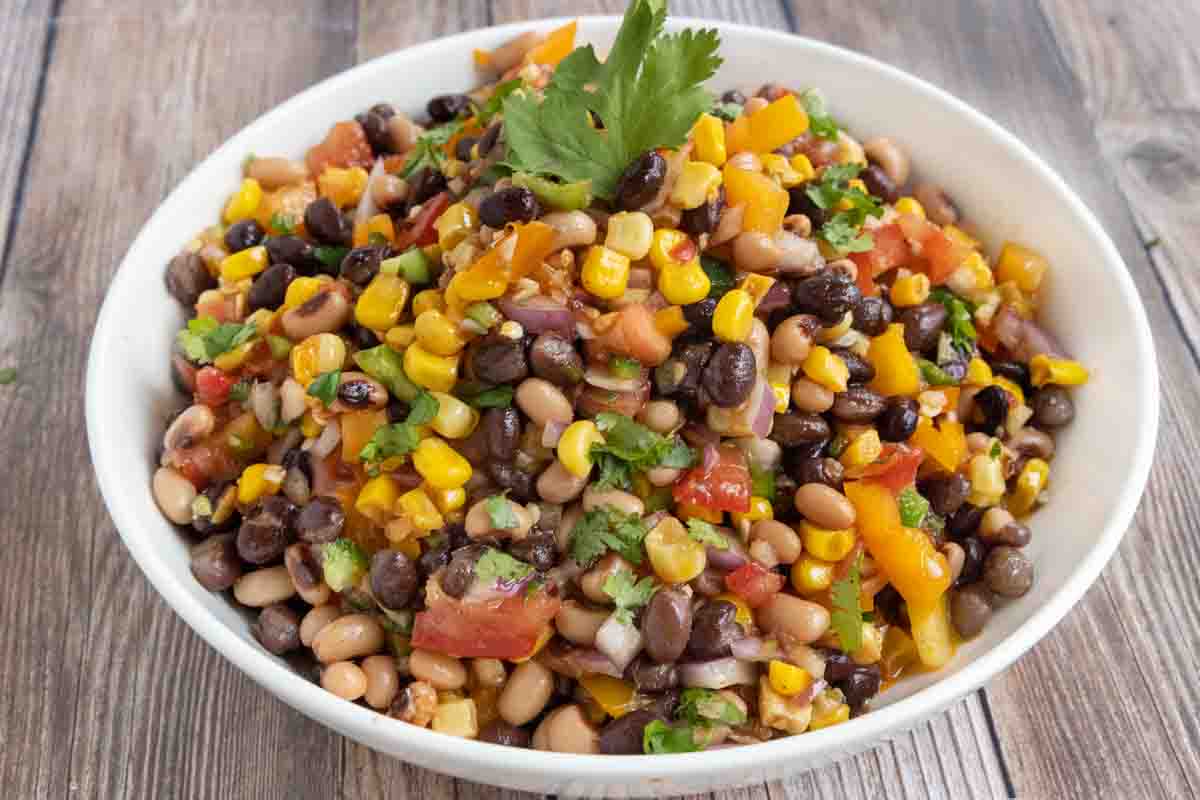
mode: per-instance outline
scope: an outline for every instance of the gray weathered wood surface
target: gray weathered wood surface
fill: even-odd
[[[12,798],[441,798],[515,795],[401,764],[343,739],[280,704],[210,650],[159,599],[123,549],[98,497],[86,458],[82,388],[89,334],[108,280],[133,236],[162,198],[205,154],[265,110],[323,77],[393,48],[488,24],[558,14],[620,11],[624,0],[455,0],[439,3],[314,0],[11,0],[0,19],[0,366],[18,365],[19,380],[0,390],[0,451],[11,465],[0,477],[0,527],[6,544],[0,574],[0,781]],[[1087,797],[1170,798],[1200,795],[1200,592],[1196,587],[1200,491],[1190,468],[1200,447],[1200,289],[1189,256],[1200,248],[1200,38],[1200,7],[1185,0],[1163,0],[1134,7],[1106,0],[941,0],[900,16],[888,0],[675,0],[675,13],[747,22],[821,38],[877,56],[945,87],[1000,121],[1047,158],[1098,213],[1131,267],[1154,325],[1163,379],[1163,432],[1147,498],[1117,556],[1076,611],[1015,667],[929,724],[863,755],[806,775],[717,796],[761,798]]]

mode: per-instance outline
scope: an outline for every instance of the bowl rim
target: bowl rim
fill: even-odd
[[[361,742],[386,736],[409,761],[439,770],[438,761],[415,761],[424,756],[448,757],[480,768],[480,775],[516,775],[599,783],[657,779],[690,772],[727,775],[787,759],[851,754],[911,727],[982,685],[1040,641],[1082,597],[1112,556],[1130,525],[1149,476],[1159,421],[1159,384],[1156,357],[1147,316],[1128,268],[1112,240],[1086,204],[1038,154],[991,118],[934,84],[870,56],[812,38],[746,24],[691,17],[670,17],[668,27],[713,27],[772,46],[803,47],[844,61],[852,68],[900,83],[966,117],[1017,156],[1049,184],[1096,243],[1125,303],[1133,310],[1132,329],[1143,368],[1137,399],[1150,413],[1138,422],[1135,450],[1114,511],[1091,549],[1054,593],[1010,635],[954,673],[903,699],[838,726],[750,746],[652,757],[568,754],[519,749],[445,735],[392,720],[376,711],[341,700],[298,674],[260,648],[242,639],[192,597],[153,548],[134,547],[124,531],[140,525],[136,498],[121,485],[121,467],[104,443],[105,411],[101,389],[111,370],[104,351],[122,322],[117,307],[110,302],[117,287],[132,279],[166,206],[191,191],[210,163],[313,97],[337,92],[394,59],[455,47],[467,53],[471,39],[556,27],[572,20],[599,26],[616,26],[622,18],[612,15],[579,15],[511,23],[464,31],[397,50],[354,66],[305,89],[256,118],[198,163],[159,205],[134,240],[112,279],[95,327],[87,365],[85,406],[89,447],[101,493],[119,534],[146,577],[172,608],[201,638],[256,682],[300,712]]]

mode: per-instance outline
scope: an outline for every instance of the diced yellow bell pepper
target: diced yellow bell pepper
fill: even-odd
[[[355,501],[355,510],[378,525],[383,525],[393,514],[393,510],[399,495],[399,487],[393,478],[385,474],[372,478],[365,483],[359,492]]]
[[[966,457],[967,451],[964,428],[961,422],[953,421],[942,418],[939,427],[935,427],[933,421],[922,415],[910,442],[919,447],[943,469],[949,472],[955,472]]]
[[[573,21],[549,33],[542,42],[528,51],[524,60],[526,64],[537,64],[554,66],[561,62],[573,50],[577,26],[577,21]]]
[[[742,115],[729,125],[726,134],[727,150],[731,153],[750,151],[758,153],[768,153],[801,135],[808,129],[809,119],[798,98],[789,92],[753,114]]]
[[[220,263],[219,269],[221,277],[228,282],[234,282],[255,276],[265,270],[269,263],[268,255],[265,246],[260,245],[239,251],[224,258]]]
[[[776,692],[787,697],[791,697],[806,691],[812,686],[813,676],[804,668],[773,658],[769,663],[768,672],[769,680],[772,687]]]
[[[750,295],[754,302],[756,309],[772,287],[777,282],[776,279],[765,275],[754,273],[749,273],[740,282],[739,287]]]
[[[369,176],[365,169],[361,167],[340,168],[331,166],[325,168],[317,178],[318,190],[320,195],[329,199],[332,203],[340,208],[345,208],[358,203],[367,185]]]
[[[936,669],[942,667],[952,658],[954,651],[954,635],[951,627],[948,609],[947,595],[943,593],[928,603],[909,603],[908,608],[912,635],[919,659],[924,666]]]
[[[244,178],[237,192],[231,197],[224,210],[223,219],[226,224],[232,224],[247,219],[253,218],[263,198],[263,190],[258,181],[252,178]]]
[[[719,118],[707,113],[701,115],[693,129],[694,155],[697,159],[719,167],[723,166],[727,158],[725,131],[724,124]]]
[[[875,367],[875,376],[869,387],[885,396],[910,395],[919,391],[921,383],[919,370],[913,357],[905,345],[903,324],[894,323],[882,334],[871,339],[866,359]]]
[[[252,504],[264,496],[277,494],[287,473],[281,466],[271,464],[259,463],[246,467],[239,478],[237,488],[238,502],[245,507]]]
[[[634,702],[635,688],[632,683],[605,675],[595,674],[581,676],[579,683],[604,710],[608,715],[618,719],[638,707]]]
[[[1048,263],[1045,258],[1033,250],[1012,242],[1006,242],[1003,246],[995,268],[996,279],[1000,282],[1012,281],[1024,292],[1033,293],[1038,290],[1048,269]]]
[[[681,306],[673,305],[655,312],[655,327],[664,335],[672,339],[687,330],[690,326],[685,317]]]
[[[1067,359],[1055,358],[1042,353],[1033,357],[1030,362],[1031,380],[1034,386],[1039,388],[1048,384],[1063,386],[1077,386],[1086,383],[1090,377],[1088,371],[1079,362]]]
[[[760,232],[773,235],[781,229],[789,202],[789,193],[768,176],[738,168],[727,162],[723,171],[728,206],[743,205],[745,209],[743,217],[743,230]]]

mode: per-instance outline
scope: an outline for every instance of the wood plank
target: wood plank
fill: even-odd
[[[1193,356],[1177,336],[1178,329],[1159,276],[1145,254],[1123,197],[1110,179],[1099,142],[1108,134],[1094,131],[1078,83],[1059,55],[1057,43],[1034,2],[963,2],[948,7],[916,6],[910,14],[896,15],[888,2],[859,3],[853,16],[845,14],[843,4],[824,0],[792,4],[800,30],[875,55],[943,86],[1000,121],[1052,162],[1103,221],[1132,270],[1158,338],[1163,388],[1163,435],[1148,494],[1133,529],[1100,583],[1052,635],[987,688],[1016,791],[1023,797],[1074,796],[1173,797],[1195,794],[1195,688],[1183,684],[1195,672],[1196,588],[1194,584],[1197,493],[1190,467],[1197,442],[1195,423],[1200,411],[1195,392],[1200,385]],[[1153,13],[1167,4],[1146,7],[1147,27],[1136,38],[1147,48],[1158,48],[1163,38],[1147,39],[1149,31],[1180,30]],[[1125,81],[1117,48],[1107,46],[1088,63],[1117,59],[1109,79]],[[1078,2],[1072,24],[1087,25],[1095,6]],[[1177,79],[1182,86],[1196,73],[1181,70]],[[914,42],[938,42],[938,46],[913,47]]]
[[[0,350],[28,366],[0,397],[0,452],[22,467],[5,474],[4,489],[13,500],[0,506],[0,525],[9,532],[0,591],[0,677],[6,686],[0,705],[6,747],[0,748],[0,778],[12,797],[327,797],[336,792],[339,766],[335,735],[277,702],[204,645],[155,594],[120,544],[88,474],[83,416],[82,382],[90,329],[112,271],[135,233],[172,186],[201,157],[266,108],[352,60],[351,38],[325,25],[337,16],[332,4],[267,1],[241,4],[195,2],[109,11],[67,3],[58,22],[55,54],[46,76],[43,124],[32,147],[24,205],[20,210],[0,307]]]

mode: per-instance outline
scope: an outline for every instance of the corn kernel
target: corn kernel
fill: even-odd
[[[1046,461],[1038,458],[1031,458],[1026,463],[1017,477],[1015,488],[1007,503],[1008,510],[1015,516],[1023,516],[1031,512],[1036,504],[1039,497],[1047,485],[1050,467]]]
[[[776,282],[776,279],[757,273],[750,273],[743,278],[738,288],[742,289],[750,295],[754,302],[756,307],[761,303],[764,298]]]
[[[308,337],[292,349],[290,356],[292,376],[305,388],[320,374],[340,369],[345,362],[346,354],[345,342],[337,334],[323,333]]]
[[[426,350],[418,343],[414,342],[405,349],[403,363],[405,373],[413,382],[432,391],[450,392],[457,382],[460,356],[440,356]]]
[[[429,484],[437,489],[452,489],[461,487],[470,479],[472,472],[470,463],[442,439],[434,437],[421,440],[412,456],[414,467]]]
[[[478,736],[479,730],[475,701],[469,698],[463,699],[454,699],[447,702],[439,702],[435,715],[431,723],[431,729],[438,732],[463,738],[473,739]]]
[[[431,394],[438,402],[438,410],[430,425],[439,435],[449,439],[461,439],[470,436],[477,427],[480,417],[479,412],[460,399],[451,395],[436,391]]]
[[[594,444],[604,444],[605,438],[599,431],[595,423],[589,420],[579,420],[568,426],[559,439],[557,446],[558,459],[571,474],[581,478],[586,478],[592,470],[593,462],[590,452]]]
[[[438,310],[428,310],[417,316],[414,327],[416,341],[426,350],[438,356],[452,356],[462,351],[468,343],[460,334],[457,326]]]
[[[825,529],[806,521],[800,525],[800,532],[805,551],[816,558],[829,562],[838,562],[847,556],[853,548],[856,540],[856,535],[854,529]]]
[[[452,489],[440,490],[423,484],[425,490],[431,497],[438,510],[444,515],[463,508],[466,501],[466,490],[461,487]]]
[[[992,384],[993,380],[993,373],[989,365],[982,358],[974,357],[968,363],[967,370],[964,379],[965,384],[976,386],[987,386]]]
[[[244,506],[251,505],[263,496],[277,494],[286,475],[286,470],[277,465],[258,463],[245,467],[238,480],[237,492],[238,502]]]
[[[437,289],[426,289],[417,293],[413,298],[411,307],[414,317],[418,317],[423,313],[430,310],[439,311],[445,311],[445,303],[442,291]]]
[[[740,624],[747,627],[753,623],[753,611],[743,598],[733,593],[726,592],[716,596],[714,600],[724,601],[733,604],[736,608],[735,620]]]
[[[694,156],[699,160],[720,168],[725,162],[727,158],[724,123],[719,118],[707,113],[701,115],[693,128]]]
[[[805,554],[793,564],[790,574],[791,583],[795,590],[802,595],[810,596],[828,590],[832,584],[836,565],[809,555]]]
[[[498,298],[504,294],[508,286],[508,279],[497,272],[488,272],[479,270],[456,273],[445,291],[444,297],[448,306],[452,305],[451,301],[453,296],[457,296],[467,304],[478,301],[491,300]]]
[[[802,173],[793,167],[792,163],[784,156],[774,153],[761,155],[764,170],[768,175],[776,179],[785,188],[792,188],[801,184],[806,180]]]
[[[774,409],[776,414],[785,414],[790,406],[791,394],[791,387],[790,383],[778,383],[772,382],[769,384],[775,399],[775,404]]]
[[[330,166],[325,168],[317,178],[318,190],[320,195],[327,198],[335,205],[340,208],[345,208],[358,203],[367,186],[369,175],[362,167],[339,168]]]
[[[652,244],[654,230],[651,218],[642,211],[623,211],[612,215],[609,219],[604,246],[623,254],[631,260],[639,260],[646,257]]]
[[[604,299],[615,299],[624,294],[627,287],[630,273],[630,261],[628,257],[619,252],[600,245],[593,245],[587,251],[581,273],[581,281],[585,289],[594,296]]]
[[[894,205],[895,210],[900,214],[912,214],[924,220],[927,216],[924,207],[913,197],[906,196],[898,199]]]
[[[697,577],[704,569],[707,563],[705,546],[691,537],[677,518],[668,516],[646,535],[644,542],[645,549],[655,573],[665,583],[685,583]]]
[[[477,212],[468,204],[460,202],[452,204],[446,208],[434,223],[438,236],[438,244],[445,253],[452,250],[476,229],[479,223]]]
[[[840,456],[840,461],[845,468],[863,467],[876,461],[882,454],[882,444],[877,431],[873,428],[867,430],[852,440]]]
[[[735,525],[740,527],[742,522],[754,523],[760,520],[774,518],[773,506],[770,500],[764,497],[752,496],[750,500],[750,509],[745,512],[731,512],[731,517]]]
[[[685,317],[681,306],[673,305],[655,312],[655,327],[664,335],[672,339],[687,330],[690,326]]]
[[[284,309],[299,307],[316,295],[324,285],[330,282],[324,276],[312,277],[301,276],[294,279],[288,286],[285,296]]]
[[[255,213],[258,209],[263,197],[263,190],[258,181],[252,178],[246,178],[242,182],[237,192],[231,197],[224,210],[223,219],[226,224],[231,224],[254,217]]]
[[[996,265],[995,272],[997,279],[1002,282],[1012,281],[1024,292],[1033,293],[1038,290],[1048,269],[1048,263],[1045,258],[1035,251],[1013,242],[1006,242],[1003,246]]]
[[[931,285],[929,277],[923,273],[915,273],[904,277],[899,278],[894,282],[890,291],[890,300],[894,306],[905,307],[920,305],[928,299],[931,291]]]
[[[775,691],[771,684],[769,677],[765,675],[760,678],[757,709],[759,719],[763,725],[792,734],[799,734],[807,731],[813,712],[812,703],[799,704],[792,701]]]
[[[804,668],[783,661],[772,659],[769,664],[768,673],[770,683],[774,691],[786,697],[791,697],[806,691],[810,688],[813,682],[812,675]]]
[[[323,426],[315,420],[310,412],[305,412],[300,423],[301,434],[307,438],[314,438],[320,435]]]
[[[809,730],[818,730],[848,721],[850,714],[849,705],[842,703],[834,707],[830,713],[819,715],[816,708],[814,706],[814,713],[809,725]]]
[[[815,169],[807,155],[801,153],[797,153],[792,157],[790,162],[791,166],[801,177],[801,182],[807,182],[815,179]]]
[[[408,300],[410,288],[408,282],[396,275],[378,273],[356,301],[355,318],[359,325],[373,330],[384,331],[394,326],[398,321]]]
[[[1033,357],[1030,362],[1031,380],[1034,386],[1039,388],[1048,384],[1064,386],[1077,386],[1086,383],[1089,378],[1089,371],[1076,361],[1052,357],[1045,354],[1040,354]]]
[[[717,338],[730,342],[743,342],[749,334],[754,320],[755,303],[750,294],[743,289],[732,289],[722,296],[714,312],[712,325],[714,334]]]
[[[262,340],[258,339],[252,339],[216,357],[213,362],[214,366],[223,371],[230,372],[240,368],[246,361]]]
[[[688,161],[683,166],[668,199],[673,205],[686,210],[695,209],[707,202],[710,196],[715,195],[722,179],[721,171],[711,164],[701,161]]]
[[[225,257],[220,263],[219,269],[221,277],[227,281],[234,282],[253,277],[265,270],[269,262],[268,256],[265,246],[260,245],[243,250]]]
[[[444,519],[431,498],[420,486],[407,492],[400,497],[396,506],[396,512],[406,516],[416,529],[422,531],[430,531],[442,528],[445,523]]]
[[[972,505],[983,507],[996,504],[1005,492],[1005,483],[1001,458],[992,458],[990,454],[985,452],[973,456],[968,465],[967,474],[971,483],[971,491],[968,500]]]
[[[819,345],[812,348],[801,368],[804,373],[809,379],[834,392],[844,392],[848,385],[849,371],[844,361],[825,347]]]
[[[668,265],[660,270],[658,280],[658,288],[668,302],[681,306],[698,302],[707,297],[711,288],[711,282],[708,276],[700,266],[697,258],[682,266]]]
[[[399,495],[398,485],[389,475],[380,475],[367,481],[359,492],[355,501],[355,509],[377,525],[382,525],[391,517]]]
[[[384,340],[387,345],[398,351],[402,351],[415,341],[415,326],[407,323],[390,328],[385,334]]]
[[[981,242],[973,237],[964,230],[956,225],[951,224],[943,226],[943,233],[954,242],[972,250],[976,250],[980,248]]]
[[[680,246],[689,243],[689,236],[680,230],[667,228],[661,228],[654,231],[649,252],[649,258],[653,267],[660,270],[669,265],[680,265],[692,259],[693,255],[684,260],[680,260],[674,254]]]

